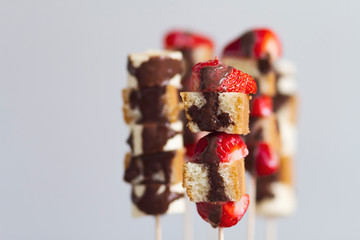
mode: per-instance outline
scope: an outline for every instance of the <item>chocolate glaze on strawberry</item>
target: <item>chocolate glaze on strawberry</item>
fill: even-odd
[[[146,124],[142,125],[144,126],[142,130],[142,146],[143,154],[149,154],[163,151],[163,148],[169,139],[173,137],[177,134],[182,133],[172,130],[169,123],[157,124],[159,123],[152,123],[150,124]],[[132,141],[133,137],[131,133],[130,135],[127,142],[130,146],[133,153],[134,151],[134,147],[132,143]]]
[[[241,92],[247,94],[252,94],[256,93],[257,89],[256,83],[253,78],[249,75],[239,70],[221,63],[216,57],[215,60],[210,60],[206,62],[202,62],[195,65],[192,70],[192,91],[203,92],[217,91],[218,92]]]
[[[224,65],[225,64],[219,64],[216,66],[206,66],[200,69],[199,75],[200,81],[200,83],[199,90],[203,92],[203,91],[207,91],[210,89],[215,89],[222,83],[224,79],[226,79],[233,69],[233,67]]]
[[[257,64],[258,68],[262,74],[266,74],[272,70],[273,70],[272,61],[281,55],[281,46],[278,38],[275,33],[268,29],[262,28],[258,29],[255,29],[248,31],[230,43],[226,46],[223,52],[223,56],[226,57],[252,58],[257,60]],[[269,50],[268,46],[269,47],[268,43],[270,43],[272,50]]]
[[[129,73],[137,78],[138,84],[140,88],[144,87],[161,86],[166,86],[171,78],[178,74],[183,74],[183,63],[182,61],[164,57],[151,57],[148,61],[144,62],[138,67],[134,67],[129,56],[128,63],[128,69]]]
[[[207,140],[208,144],[205,150],[197,156],[195,157],[194,162],[201,164],[206,164],[208,168],[208,176],[210,185],[210,189],[207,197],[210,202],[229,201],[229,199],[225,193],[225,188],[223,180],[219,172],[219,166],[220,160],[216,152],[218,143],[217,144],[218,137],[214,134],[210,134],[205,136],[206,140]]]
[[[173,150],[168,152],[162,152],[154,154],[146,155],[135,156],[131,157],[130,163],[128,167],[125,172],[124,180],[130,183],[141,175],[143,179],[140,183],[156,183],[169,184],[171,180],[172,168],[172,162],[174,159],[175,153]],[[154,174],[160,173],[161,172],[164,176],[163,182],[158,179],[154,179]]]
[[[151,183],[153,184],[145,184],[145,190],[142,196],[138,196],[137,197],[133,189],[132,196],[132,201],[139,209],[147,214],[151,215],[155,215],[162,214],[166,213],[171,203],[176,200],[183,197],[183,194],[175,193],[170,191],[170,185],[158,184]],[[159,191],[162,187],[164,188],[160,194]]]
[[[188,113],[192,118],[194,122],[198,124],[199,128],[205,131],[212,131],[213,129],[217,129],[223,127],[227,127],[231,124],[235,124],[231,120],[228,113],[218,113],[219,105],[219,92],[204,92],[203,95],[206,101],[205,105],[200,108],[194,105],[189,108]]]
[[[211,225],[215,228],[219,226],[221,222],[222,206],[221,204],[213,204],[211,211],[209,211],[208,219]]]

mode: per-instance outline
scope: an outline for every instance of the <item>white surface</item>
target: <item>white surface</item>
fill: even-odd
[[[360,127],[358,63],[360,35],[359,26],[358,1],[222,1],[121,1],[115,0],[93,1],[41,1],[1,0],[0,6],[0,240],[7,240],[75,240],[82,239],[86,240],[150,239],[154,236],[154,218],[131,219],[130,187],[122,181],[123,171],[123,157],[128,148],[125,142],[129,132],[122,119],[120,89],[126,86],[126,54],[161,47],[163,32],[175,26],[188,26],[214,37],[218,51],[226,43],[250,27],[264,24],[273,27],[279,34],[284,44],[285,57],[297,64],[301,106],[297,171],[298,210],[295,216],[279,221],[279,239],[359,239],[360,216],[357,212],[360,196],[357,190],[360,164],[358,153]],[[182,217],[173,215],[163,219],[163,239],[182,239]],[[195,239],[216,239],[216,231],[211,230],[211,237],[207,232],[210,227],[195,212]],[[225,239],[245,239],[246,216],[237,227],[225,230]],[[263,239],[264,226],[262,221],[258,225],[257,239]]]

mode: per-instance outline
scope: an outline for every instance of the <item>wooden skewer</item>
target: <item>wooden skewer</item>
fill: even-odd
[[[255,173],[252,173],[250,179],[249,183],[249,187],[250,205],[248,211],[249,215],[248,216],[248,223],[247,236],[247,240],[255,240],[255,231],[256,211],[256,177]]]
[[[155,217],[156,221],[156,228],[155,226],[156,234],[156,238],[154,239],[159,240],[163,239],[162,238],[161,233],[161,228],[160,215],[156,215]]]
[[[276,240],[277,238],[277,220],[274,218],[267,218],[266,221],[266,240]]]
[[[191,209],[190,200],[189,202],[187,198],[186,201],[185,206],[184,223],[184,234],[185,240],[193,240],[193,217]]]
[[[218,227],[218,240],[224,240],[224,236],[223,229],[222,227]]]

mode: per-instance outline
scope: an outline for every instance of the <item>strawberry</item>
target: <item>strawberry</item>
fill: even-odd
[[[230,227],[236,225],[240,221],[247,210],[249,205],[249,195],[245,194],[240,200],[239,202],[231,202],[233,201],[225,202],[218,202],[214,203],[206,202],[202,202],[196,203],[198,213],[204,220],[208,222],[214,227]]]
[[[240,92],[248,94],[252,94],[256,93],[257,89],[256,83],[254,79],[249,75],[243,72],[232,67],[226,65],[222,63],[216,58],[214,60],[210,60],[205,62],[201,62],[193,66],[192,71],[192,91],[197,91],[206,92],[210,91],[227,92]]]
[[[193,157],[194,153],[194,151],[196,143],[191,143],[193,144],[188,144],[184,145],[186,149],[186,156],[191,157]]]
[[[235,134],[229,134],[218,132],[213,132],[199,140],[195,147],[193,161],[195,162],[208,161],[212,160],[211,156],[216,156],[215,160],[224,163],[232,161],[234,159],[241,159],[248,155],[248,150],[245,144],[239,135]],[[203,159],[209,156],[211,157],[208,159]]]
[[[280,162],[279,159],[278,155],[274,153],[268,144],[266,143],[260,142],[262,143],[259,143],[255,151],[255,168],[257,175],[262,176],[270,175],[274,173],[278,170]]]
[[[255,94],[257,90],[257,86],[255,81],[250,75],[243,72],[237,69],[233,68],[232,72],[231,72],[227,78],[223,80],[217,90],[217,91],[226,92],[241,92],[249,94]]]
[[[258,59],[266,57],[268,55],[273,59],[279,58],[282,53],[281,44],[277,36],[274,32],[269,29],[263,28],[254,29],[249,31],[245,33],[235,40],[226,46],[223,52],[223,56],[249,57]]]
[[[164,42],[165,48],[193,48],[198,46],[205,45],[211,48],[213,48],[213,42],[208,38],[204,36],[185,31],[177,30],[173,30],[175,31],[170,31],[165,37]]]
[[[267,96],[256,96],[251,102],[251,116],[258,117],[265,117],[270,115],[273,111],[273,105],[272,98]]]

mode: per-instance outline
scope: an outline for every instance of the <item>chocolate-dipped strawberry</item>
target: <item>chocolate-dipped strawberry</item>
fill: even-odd
[[[215,203],[207,202],[202,202],[196,203],[197,210],[199,214],[203,219],[211,224],[213,228],[220,227],[225,227],[223,228],[231,227],[237,224],[241,220],[243,216],[246,212],[250,203],[248,194],[244,194],[239,202],[228,201],[230,202],[219,202]]]
[[[248,151],[246,146],[239,135],[214,132],[199,140],[195,148],[193,160],[184,164],[184,171],[183,186],[186,190],[190,200],[196,202],[198,212],[200,216],[214,227],[230,227],[236,224],[242,217],[246,211],[249,204],[249,199],[247,194],[245,194],[245,178],[244,159],[247,155]]]
[[[258,28],[246,32],[239,37],[229,43],[224,49],[222,59],[224,63],[235,67],[253,76],[259,85],[259,94],[263,94],[269,96],[274,96],[276,92],[276,74],[274,70],[274,63],[281,55],[282,51],[279,39],[275,33],[269,29],[263,28]]]
[[[182,92],[181,94],[185,107],[186,116],[188,120],[188,127],[192,132],[207,131],[214,131],[225,132],[231,134],[247,134],[249,131],[248,125],[249,121],[249,94],[255,94],[257,89],[255,81],[251,76],[225,64],[216,59],[205,62],[198,63],[193,67],[192,80],[192,92]]]

